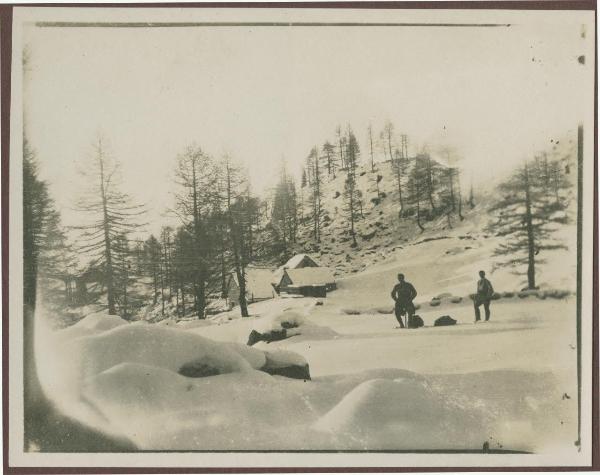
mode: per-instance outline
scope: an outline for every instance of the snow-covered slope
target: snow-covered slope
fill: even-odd
[[[353,248],[345,206],[344,189],[345,171],[339,171],[335,179],[324,178],[322,186],[323,194],[322,202],[323,218],[320,243],[314,241],[312,221],[309,216],[309,204],[306,194],[310,193],[310,188],[305,188],[305,221],[300,227],[294,252],[307,252],[317,259],[321,265],[331,267],[338,279],[365,270],[370,270],[373,265],[387,265],[392,260],[403,258],[412,265],[414,253],[405,256],[397,251],[412,245],[432,239],[451,237],[456,239],[442,243],[440,249],[456,256],[459,261],[483,261],[482,268],[491,269],[493,249],[500,243],[488,229],[492,217],[489,212],[489,207],[500,198],[497,186],[507,177],[497,176],[491,181],[483,183],[474,183],[474,208],[468,204],[469,185],[463,175],[461,188],[463,221],[459,219],[458,210],[451,214],[450,223],[445,215],[423,221],[424,231],[419,229],[413,216],[399,217],[400,204],[398,188],[392,165],[389,161],[375,163],[375,171],[371,170],[370,164],[360,163],[357,172],[357,187],[363,195],[363,216],[356,221],[355,226],[358,246]],[[558,141],[548,142],[547,159],[560,161],[573,185],[576,179],[576,155],[575,140],[571,135]],[[576,243],[575,224],[560,228],[558,233],[563,242],[573,250]],[[553,283],[567,283],[572,267],[558,269],[562,277],[550,279]],[[382,198],[377,200],[376,176],[382,176],[379,186]],[[574,217],[575,199],[571,192],[571,213]],[[434,204],[440,206],[439,196],[434,194]],[[406,188],[403,192],[406,198]]]
[[[576,394],[574,298],[559,300],[512,297],[493,302],[491,323],[472,324],[473,311],[470,303],[445,301],[435,308],[424,304],[419,311],[427,327],[414,330],[398,330],[393,315],[374,310],[348,315],[346,298],[326,298],[320,306],[315,299],[277,299],[250,306],[253,317],[216,320],[200,326],[115,322],[100,325],[96,314],[78,323],[81,331],[61,330],[40,340],[40,371],[44,388],[61,410],[107,432],[126,436],[142,449],[480,449],[487,442],[490,448],[542,452],[570,449],[576,428]],[[259,370],[267,358],[276,358],[282,365],[308,361],[313,380],[299,380],[270,375]],[[284,322],[296,324],[288,339],[246,347],[244,343],[252,329],[270,330]],[[218,370],[195,378],[182,375],[181,367],[191,364]],[[434,319],[446,313],[459,320],[454,327],[431,327]],[[375,307],[376,301],[368,301],[364,294],[361,302]]]

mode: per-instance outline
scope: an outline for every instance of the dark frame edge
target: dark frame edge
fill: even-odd
[[[598,107],[598,53],[595,49],[594,96],[594,177],[593,226],[593,274],[592,331],[593,335],[592,358],[592,464],[588,466],[530,467],[271,467],[112,467],[10,467],[8,457],[9,425],[8,387],[9,373],[8,360],[9,272],[9,178],[11,89],[12,33],[13,7],[66,7],[95,8],[102,7],[125,8],[319,8],[327,9],[342,8],[369,9],[467,9],[524,10],[588,10],[597,11],[597,0],[478,0],[418,1],[350,1],[332,2],[328,1],[306,2],[247,2],[243,3],[225,2],[183,3],[100,3],[91,4],[69,3],[17,3],[0,6],[0,85],[1,101],[0,114],[2,121],[0,132],[1,146],[1,192],[0,197],[2,232],[2,362],[3,472],[9,474],[101,474],[124,473],[132,474],[155,473],[204,473],[208,474],[235,473],[339,473],[458,472],[495,472],[508,471],[539,472],[596,471],[600,469],[599,375],[600,359],[599,355],[598,268]],[[595,37],[597,45],[597,17],[595,27]]]
[[[385,9],[481,9],[518,10],[597,10],[597,0],[472,0],[424,1],[420,0],[410,1],[363,1],[342,1],[338,2],[326,1],[308,1],[292,2],[288,1],[264,2],[211,2],[169,3],[163,2],[151,3],[120,3],[102,2],[85,4],[77,3],[13,3],[14,7],[81,7],[152,8],[163,8],[167,7],[188,8],[235,8],[239,9],[248,8],[311,8],[315,9],[324,8]]]
[[[599,395],[600,391],[599,382],[600,363],[599,348],[600,344],[599,335],[599,298],[598,289],[599,285],[598,236],[598,53],[597,49],[598,41],[598,34],[597,15],[596,13],[595,24],[595,47],[594,96],[594,177],[593,232],[593,281],[592,326],[592,425],[592,470],[596,471],[600,471],[600,446]]]
[[[12,32],[12,18],[13,10],[11,5],[0,5],[0,42],[1,50],[0,55],[1,63],[0,67],[1,103],[0,111],[1,119],[1,128],[0,132],[1,144],[1,192],[2,254],[2,349],[3,353],[2,366],[2,393],[3,405],[2,409],[3,427],[3,467],[5,473],[11,473],[8,464],[9,418],[8,385],[9,376],[8,351],[9,279],[9,170],[10,144],[10,120],[11,86]]]

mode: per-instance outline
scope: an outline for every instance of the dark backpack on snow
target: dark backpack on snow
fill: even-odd
[[[435,319],[434,326],[447,326],[454,325],[458,322],[456,320],[447,315]]]

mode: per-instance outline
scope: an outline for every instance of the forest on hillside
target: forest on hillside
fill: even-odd
[[[98,137],[91,145],[92,152],[83,165],[86,190],[72,202],[81,219],[79,226],[62,227],[60,213],[51,197],[51,186],[37,177],[36,152],[26,139],[23,146],[25,302],[34,305],[38,294],[58,313],[95,302],[104,305],[110,314],[134,321],[143,307],[154,305],[161,315],[204,318],[209,302],[226,296],[228,276],[234,272],[240,285],[239,305],[242,316],[248,315],[244,289],[246,268],[251,265],[279,266],[295,253],[308,247],[318,253],[325,241],[334,246],[347,241],[350,250],[357,249],[364,238],[357,230],[373,210],[383,219],[402,223],[406,232],[423,233],[434,220],[451,228],[465,218],[465,211],[477,206],[472,185],[464,187],[459,152],[448,147],[437,151],[435,159],[425,146],[410,156],[407,135],[397,133],[389,120],[378,134],[368,127],[366,150],[361,150],[352,127],[337,127],[331,140],[308,148],[298,180],[282,161],[279,165],[277,186],[263,197],[253,193],[246,170],[230,156],[216,157],[197,145],[186,146],[174,160],[173,202],[165,210],[180,224],[163,226],[158,235],[146,233],[146,205],[133,201],[119,175],[119,158],[108,151],[105,141]],[[526,161],[499,186],[493,203],[480,212],[490,213],[489,231],[505,238],[504,243],[495,251],[502,264],[527,273],[529,288],[535,288],[536,267],[548,252],[565,246],[553,237],[556,226],[569,222],[568,206],[572,198],[571,154],[559,153],[555,146]],[[329,210],[335,199],[335,217]],[[336,235],[331,221],[336,220]]]

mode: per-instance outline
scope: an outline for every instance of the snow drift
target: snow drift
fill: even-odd
[[[161,325],[130,323],[104,315],[93,315],[69,329],[56,332],[46,339],[45,358],[39,361],[43,387],[64,412],[106,432],[126,436],[141,449],[216,450],[391,449],[480,449],[486,441],[493,448],[536,450],[562,434],[546,422],[548,412],[567,421],[568,402],[560,399],[552,374],[496,371],[438,376],[422,375],[400,369],[374,369],[352,374],[296,379],[280,376],[282,368],[309,368],[306,359],[297,353],[276,347],[262,350],[235,342],[219,342],[199,335],[197,331],[220,326],[213,325],[186,331]],[[269,314],[261,324],[266,327],[298,317],[295,311],[285,316]],[[301,328],[308,323],[304,318],[298,318]]]

